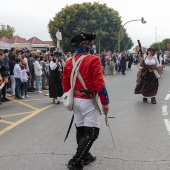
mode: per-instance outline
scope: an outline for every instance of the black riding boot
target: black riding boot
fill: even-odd
[[[77,146],[79,142],[82,137],[84,137],[85,131],[85,126],[81,126],[83,127],[76,127],[77,131],[76,136],[77,142]],[[83,161],[83,164],[86,165],[87,165],[91,162],[95,161],[96,159],[96,157],[92,156],[93,155],[89,152],[88,152]]]
[[[98,138],[99,132],[99,128],[91,127],[85,127],[85,133],[83,137],[79,140],[76,154],[74,154],[76,155],[72,157],[74,158],[70,160],[68,164],[68,169],[73,170],[83,170],[83,161],[87,155],[94,141]]]
[[[85,126],[77,127],[76,125],[76,131],[77,129],[76,134],[77,146],[79,142],[82,137],[84,137],[85,133]]]
[[[92,155],[89,151],[83,161],[84,166],[85,165],[89,165],[88,164],[95,161],[96,159],[96,157],[92,156]]]

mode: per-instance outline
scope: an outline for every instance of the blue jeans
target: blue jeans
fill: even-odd
[[[36,91],[40,91],[40,84],[41,76],[36,76]]]
[[[21,79],[19,78],[15,78],[16,83],[15,90],[15,97],[20,97],[20,95],[19,90],[20,92]]]

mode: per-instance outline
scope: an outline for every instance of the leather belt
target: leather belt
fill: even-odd
[[[82,93],[78,90],[74,90],[74,97],[77,98],[86,99],[90,99],[89,95],[88,97],[86,93],[85,95],[85,92],[82,92]]]
[[[78,90],[74,90],[74,97],[76,98],[89,99],[91,98],[84,92],[81,92]],[[96,95],[95,92],[94,95]]]
[[[78,90],[74,90],[74,94],[86,95],[85,92],[82,92],[82,93]]]
[[[74,94],[78,94],[85,95],[87,96],[88,95],[84,92],[80,92],[79,90],[74,90]],[[93,92],[94,96],[96,96],[96,94],[97,93]]]

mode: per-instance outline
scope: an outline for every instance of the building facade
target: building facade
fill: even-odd
[[[43,41],[34,36],[34,37],[31,38],[27,40],[23,38],[22,38],[19,36],[15,36],[10,39],[9,39],[5,37],[0,38],[0,49],[1,51],[5,49],[11,50],[10,49],[13,47],[17,48],[19,50],[23,50],[21,49],[26,48],[30,50],[31,50],[31,51],[36,49],[41,51],[44,52],[50,51],[50,49],[55,49],[55,46],[54,46],[52,41]]]

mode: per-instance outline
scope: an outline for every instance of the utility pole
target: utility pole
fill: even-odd
[[[60,51],[61,49],[60,44],[61,39],[62,41],[62,35],[60,31],[59,33],[59,29],[56,34],[57,42],[57,50]]]
[[[157,28],[155,28],[156,32],[155,33],[155,43],[157,43]]]

